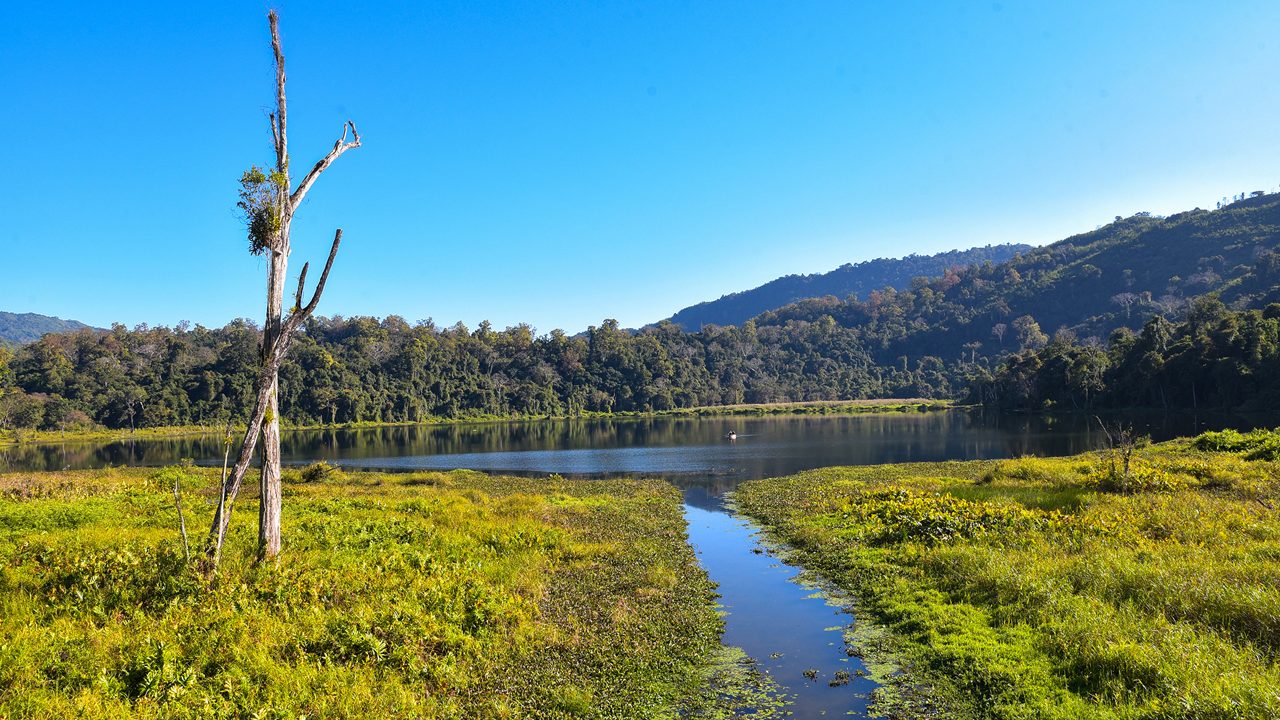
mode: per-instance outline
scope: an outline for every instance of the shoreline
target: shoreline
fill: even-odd
[[[589,412],[573,415],[478,416],[461,418],[436,418],[420,421],[378,422],[360,422],[314,425],[281,425],[281,431],[356,430],[401,427],[435,427],[439,426],[577,420],[635,419],[671,417],[759,417],[777,415],[833,415],[873,413],[942,411],[969,407],[947,400],[914,398],[856,400],[812,401],[704,406],[658,411]],[[71,431],[20,431],[16,441],[12,430],[0,436],[0,450],[24,446],[96,442],[116,442],[142,440],[159,440],[182,437],[218,435],[226,426],[168,426],[131,429],[102,429]],[[245,425],[236,423],[232,428],[233,436],[243,433]]]

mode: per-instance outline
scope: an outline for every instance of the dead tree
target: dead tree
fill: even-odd
[[[332,149],[312,167],[296,188],[292,188],[287,140],[287,119],[285,62],[281,47],[277,14],[271,10],[268,15],[275,64],[276,111],[269,115],[276,161],[274,169],[268,173],[254,166],[242,176],[240,208],[245,212],[251,252],[268,256],[267,299],[261,349],[261,363],[255,383],[255,403],[235,465],[224,481],[219,507],[210,530],[207,555],[212,567],[216,567],[234,504],[260,437],[262,442],[258,559],[272,559],[280,550],[281,469],[278,397],[278,372],[288,350],[293,333],[313,313],[321,297],[343,234],[337,229],[325,266],[309,302],[302,304],[308,266],[302,266],[292,309],[285,316],[283,302],[290,245],[290,227],[294,214],[318,177],[342,154],[362,144],[354,123],[348,120]]]
[[[1095,415],[1095,419],[1101,428],[1107,440],[1109,468],[1105,489],[1128,493],[1132,487],[1132,461],[1136,450],[1143,448],[1149,441],[1149,437],[1136,435],[1132,424],[1119,421],[1108,423]],[[1121,462],[1117,468],[1117,459]]]

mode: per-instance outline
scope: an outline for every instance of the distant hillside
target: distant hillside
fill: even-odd
[[[738,325],[762,313],[780,308],[802,299],[832,296],[842,299],[854,294],[863,297],[871,291],[891,287],[904,290],[915,277],[933,278],[942,275],[947,269],[1007,261],[1016,255],[1033,249],[1031,245],[1007,244],[961,250],[955,250],[933,255],[912,255],[898,259],[876,259],[855,264],[846,264],[827,273],[785,276],[753,289],[726,295],[717,300],[705,302],[680,310],[669,319],[688,331],[697,331],[704,325]]]
[[[47,333],[57,333],[70,332],[90,327],[77,321],[31,313],[18,314],[0,311],[0,344],[23,344],[37,340]]]
[[[839,326],[855,329],[862,343],[886,366],[933,356],[949,364],[961,359],[998,355],[1044,344],[1045,336],[1065,328],[1083,340],[1093,337],[1103,340],[1117,327],[1139,328],[1150,316],[1182,317],[1193,298],[1212,293],[1233,309],[1259,308],[1280,299],[1280,194],[1254,196],[1211,212],[1198,209],[1163,218],[1141,213],[1115,221],[1099,229],[1031,250],[1003,264],[952,272],[904,292],[873,293],[857,303],[831,297],[802,301],[757,317],[760,326],[819,321],[828,316]]]

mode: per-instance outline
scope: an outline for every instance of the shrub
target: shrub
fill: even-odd
[[[1097,485],[1099,489],[1110,492],[1165,492],[1187,487],[1190,483],[1188,477],[1136,460],[1132,460],[1126,472],[1123,466],[1116,463],[1108,463],[1096,465],[1087,477],[1088,481]]]
[[[1274,430],[1256,429],[1244,434],[1232,429],[1215,432],[1206,432],[1195,438],[1192,444],[1195,448],[1203,451],[1218,452],[1246,453],[1245,458],[1252,460],[1262,460],[1273,461],[1280,460],[1280,427]]]
[[[300,472],[300,478],[302,482],[310,483],[323,482],[340,482],[345,480],[345,473],[340,469],[331,465],[325,461],[318,461],[303,468]]]
[[[15,566],[29,568],[34,574],[39,592],[51,604],[75,612],[86,612],[100,616],[139,609],[145,612],[160,612],[176,599],[195,595],[201,587],[199,578],[186,562],[180,550],[167,546],[155,546],[143,543],[127,543],[112,547],[91,547],[24,542],[19,547],[14,559]]]

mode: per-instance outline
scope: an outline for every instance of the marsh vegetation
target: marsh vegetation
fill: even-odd
[[[919,697],[944,701],[950,711],[929,710],[927,715],[972,718],[1271,718],[1280,715],[1280,517],[1274,508],[1280,485],[1276,433],[1227,431],[1135,450],[1127,467],[1109,451],[1056,459],[1030,458],[992,462],[951,462],[821,469],[742,485],[736,496],[740,509],[765,524],[774,538],[792,548],[792,558],[858,598],[858,614],[869,623],[850,637],[891,685],[882,695],[882,707],[909,714]]]
[[[713,588],[688,547],[676,489],[658,481],[583,482],[497,478],[474,473],[348,474],[326,466],[285,472],[287,560],[255,564],[255,529],[233,525],[218,575],[206,579],[185,561],[171,489],[177,481],[189,525],[211,519],[218,478],[211,470],[172,468],[0,475],[0,716],[11,718],[80,717],[216,717],[617,718],[719,717],[736,703],[761,704],[764,682],[734,655],[721,649]]]

